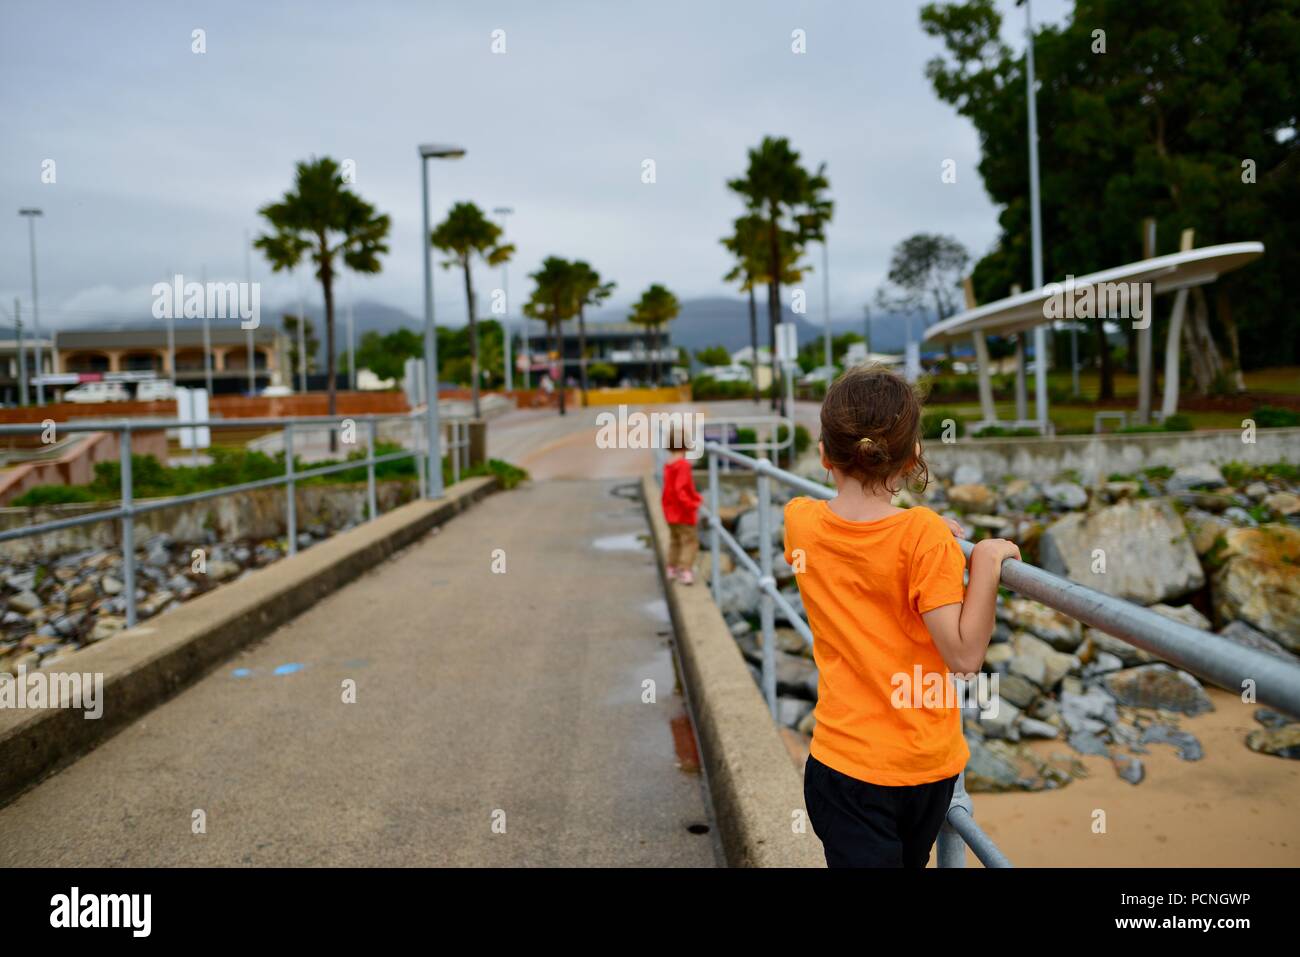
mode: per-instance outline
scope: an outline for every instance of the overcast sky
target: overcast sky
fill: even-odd
[[[996,215],[977,176],[978,143],[972,128],[932,94],[923,67],[939,48],[919,27],[920,3],[909,0],[676,2],[232,2],[3,2],[0,6],[0,114],[3,118],[0,188],[7,208],[0,235],[0,320],[8,323],[15,295],[30,309],[28,234],[18,207],[43,207],[37,234],[42,319],[63,329],[110,318],[150,319],[151,285],[173,271],[215,279],[243,279],[244,231],[258,231],[257,209],[290,186],[295,161],[317,154],[356,162],[358,193],[392,216],[391,250],[380,276],[354,279],[354,296],[421,313],[418,142],[454,142],[467,148],[466,159],[431,165],[431,204],[436,218],[455,200],[514,207],[507,234],[519,248],[510,279],[517,302],[545,254],[586,259],[619,286],[613,303],[625,306],[650,282],[664,282],[682,298],[735,294],[720,279],[730,266],[718,241],[741,210],[724,181],[745,171],[746,151],[766,134],[786,135],[810,166],[826,161],[836,210],[829,237],[832,312],[836,319],[857,318],[883,278],[892,244],[917,231],[953,233],[978,256],[996,237]],[[463,322],[461,283],[440,269],[436,277],[439,321]],[[254,257],[251,270],[267,305],[295,298],[295,279],[275,277]],[[1023,12],[1003,0],[1007,41],[1020,48]],[[1059,21],[1070,7],[1066,0],[1038,0],[1035,17]],[[809,281],[809,320],[821,322],[821,275]],[[957,183],[941,183],[941,163],[956,160]],[[790,51],[795,29],[805,30],[807,53]],[[191,52],[195,29],[205,30],[206,53]],[[641,182],[646,158],[655,162],[657,182]],[[495,30],[504,31],[505,54],[491,52]],[[41,182],[45,161],[54,160],[55,183]],[[319,288],[303,282],[309,302],[319,302]],[[476,280],[487,290],[500,280],[486,274]]]

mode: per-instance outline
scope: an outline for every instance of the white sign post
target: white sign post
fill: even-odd
[[[176,391],[178,420],[184,421],[205,422],[209,420],[208,392],[204,389],[179,387]],[[197,466],[197,449],[210,447],[211,430],[206,425],[197,427],[183,427],[179,429],[179,441],[181,448],[191,450],[191,462]]]

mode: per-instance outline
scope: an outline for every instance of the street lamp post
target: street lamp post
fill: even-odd
[[[503,352],[505,387],[507,392],[513,391],[513,378],[511,348],[510,305],[508,286],[508,261],[502,261],[502,270],[503,293],[505,297],[505,313],[503,319]],[[502,218],[502,238],[504,242],[506,223],[505,217],[513,213],[513,208],[503,206],[494,208],[493,212]]]
[[[1043,267],[1038,142],[1034,61],[1034,37],[1031,0],[1025,0],[1026,14],[1026,45],[1029,153],[1030,171],[1032,265],[1034,289],[1039,290],[1044,286]],[[1046,433],[1048,426],[1046,365],[1046,328],[1040,323],[1034,327],[1035,373],[1035,412],[1040,428]]]
[[[35,366],[37,405],[45,406],[45,398],[43,378],[41,335],[39,320],[39,314],[35,234],[35,219],[43,215],[43,211],[38,208],[21,208],[18,215],[28,217],[32,292],[32,308],[33,314],[32,325]]]
[[[827,378],[828,388],[833,377],[833,354],[829,297],[830,293],[827,240],[824,236],[822,242],[823,274],[824,330],[824,360]]]
[[[434,319],[433,282],[428,194],[428,163],[429,158],[456,159],[466,155],[462,147],[436,144],[423,144],[418,147],[421,163],[422,197],[422,228],[421,244],[424,274],[425,339],[425,396],[428,451],[426,495],[431,499],[441,498],[443,494],[440,448],[440,431],[438,411],[437,348]]]

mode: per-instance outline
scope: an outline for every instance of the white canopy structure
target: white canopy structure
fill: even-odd
[[[1207,284],[1263,255],[1264,247],[1261,242],[1240,242],[1196,249],[1189,249],[1066,280],[966,310],[928,328],[923,339],[939,343],[973,337],[978,364],[982,412],[987,424],[995,423],[986,339],[988,334],[1007,336],[1060,320],[1131,320],[1139,333],[1139,422],[1150,421],[1151,341],[1151,311],[1154,295],[1177,292],[1166,347],[1166,372],[1163,414],[1168,415],[1177,409],[1179,348],[1187,293],[1192,287]],[[1045,408],[1040,408],[1035,424],[1045,432],[1049,430]],[[1041,363],[1044,357],[1036,356],[1034,361]]]

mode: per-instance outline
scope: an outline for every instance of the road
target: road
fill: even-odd
[[[640,507],[615,480],[537,482],[490,498],[312,608],[0,811],[0,865],[176,865],[717,866],[720,862],[691,729],[675,682],[668,619]],[[348,682],[355,682],[355,703],[344,702]],[[494,556],[505,560],[504,574],[493,571]]]

